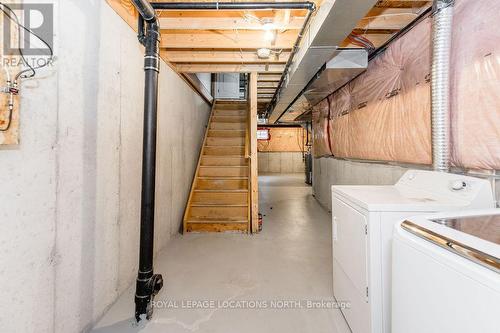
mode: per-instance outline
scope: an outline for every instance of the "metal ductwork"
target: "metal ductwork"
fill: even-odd
[[[368,65],[368,51],[363,49],[337,49],[334,53],[334,55],[323,67],[309,83],[305,82],[305,87],[282,114],[278,116],[277,121],[284,122],[293,121],[303,113],[337,90],[357,76],[365,71]]]
[[[432,45],[433,54],[432,59],[431,97],[432,99],[432,140],[433,162],[433,169],[437,171],[448,172],[450,168],[450,62],[451,45],[452,35],[453,11],[454,0],[434,0],[434,7]]]
[[[355,27],[358,21],[363,18],[366,14],[377,2],[377,0],[364,0],[360,1],[342,0],[330,0],[324,2],[317,12],[314,20],[304,34],[302,44],[294,57],[292,66],[284,74],[283,84],[280,85],[273,98],[266,112],[270,123],[276,122],[281,115],[290,107],[292,102],[297,99],[299,94],[303,91],[306,86],[329,60],[333,57],[338,45],[346,38]]]

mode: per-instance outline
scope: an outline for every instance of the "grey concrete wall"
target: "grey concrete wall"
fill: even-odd
[[[391,185],[396,183],[399,179],[409,168],[401,166],[341,160],[333,158],[322,158],[313,160],[313,193],[318,201],[326,208],[331,209],[331,185]],[[485,176],[491,181],[497,200],[497,204],[500,197],[500,181],[493,176]]]
[[[137,268],[140,206],[143,94],[143,51],[137,42],[135,32],[103,1],[66,0],[58,2],[55,25],[57,60],[53,68],[40,70],[36,79],[23,82],[21,92],[21,145],[0,148],[0,296],[0,325],[5,332],[77,332],[87,330],[134,280]],[[157,195],[155,251],[162,249],[178,231],[209,113],[209,106],[185,84],[166,64],[161,64],[158,130]]]
[[[259,173],[303,173],[305,169],[305,165],[303,160],[303,156],[301,152],[258,152],[258,169]]]

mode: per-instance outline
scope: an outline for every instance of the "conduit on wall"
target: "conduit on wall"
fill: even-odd
[[[432,18],[426,18],[388,46],[386,50],[370,61],[367,71],[331,95],[332,120],[327,120],[328,106],[326,99],[313,108],[314,132],[314,157],[326,156],[430,165],[432,161],[431,132],[431,52]],[[500,169],[500,94],[498,88],[500,84],[500,29],[492,29],[500,19],[500,2],[493,0],[476,1],[470,0],[456,1],[454,11],[450,75],[451,81],[450,97],[451,113],[451,164],[460,168],[491,170]],[[328,150],[326,126],[330,126],[332,150]]]

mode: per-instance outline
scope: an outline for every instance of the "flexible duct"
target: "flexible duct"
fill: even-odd
[[[433,19],[433,41],[432,74],[431,86],[432,94],[432,140],[433,162],[433,169],[437,171],[448,172],[450,168],[450,59],[454,0],[435,0],[434,5],[435,11]]]

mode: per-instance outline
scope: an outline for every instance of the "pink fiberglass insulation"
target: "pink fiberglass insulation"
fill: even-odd
[[[430,116],[430,87],[428,78],[430,66],[430,21],[426,20],[391,44],[385,52],[370,62],[367,71],[333,94],[331,100],[333,118],[330,124],[331,145],[334,156],[339,157],[423,164],[431,163]]]
[[[456,1],[453,32],[451,76],[452,80],[451,88],[452,92],[452,160],[454,165],[466,168],[481,169],[500,169],[500,30],[497,25],[500,20],[500,0],[483,0],[479,1],[465,0]]]
[[[427,18],[389,45],[385,51],[370,62],[367,71],[331,95],[315,107],[315,157],[330,155],[326,135],[330,134],[331,153],[337,157],[398,162],[417,164],[431,164],[431,100],[430,87],[432,18]],[[456,0],[455,9],[451,73],[451,87],[452,165],[472,169],[500,169],[500,29],[495,28],[500,18],[500,0]],[[325,124],[330,110],[330,120]]]
[[[313,153],[315,157],[322,157],[331,156],[331,152],[329,142],[328,127],[329,121],[328,117],[329,117],[328,103],[326,99],[313,107]]]

